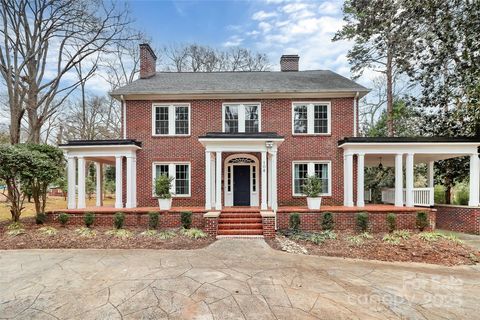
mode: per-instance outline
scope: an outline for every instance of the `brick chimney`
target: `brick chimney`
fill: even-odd
[[[156,71],[156,61],[157,57],[148,43],[143,43],[139,45],[140,47],[140,78],[143,79],[149,78],[155,75]]]
[[[299,56],[297,55],[282,55],[280,61],[281,72],[290,71],[299,71]]]

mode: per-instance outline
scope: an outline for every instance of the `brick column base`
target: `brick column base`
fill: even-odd
[[[275,219],[276,217],[274,212],[268,211],[262,211],[261,214],[262,218],[263,230],[263,234],[264,238],[274,238],[275,236]]]
[[[220,212],[208,212],[204,214],[205,224],[204,231],[210,236],[215,237],[217,236],[218,226],[218,222],[220,214]]]

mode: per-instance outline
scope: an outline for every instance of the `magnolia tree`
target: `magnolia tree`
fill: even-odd
[[[34,200],[36,213],[44,213],[47,197],[48,186],[57,180],[62,176],[64,168],[64,158],[61,150],[53,146],[48,145],[26,144],[18,144],[16,145],[6,145],[0,146],[0,179],[4,180],[7,186],[6,196],[10,206],[10,210],[13,221],[18,221],[24,208],[23,204],[28,191]]]

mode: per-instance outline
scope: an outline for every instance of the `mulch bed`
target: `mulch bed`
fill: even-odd
[[[23,221],[25,233],[15,236],[7,235],[5,225],[0,226],[0,249],[96,249],[182,249],[186,250],[202,248],[207,246],[216,240],[211,237],[193,239],[180,234],[178,230],[170,229],[178,234],[174,238],[164,240],[154,236],[143,236],[139,234],[146,229],[126,228],[132,232],[134,236],[127,238],[121,238],[105,234],[106,231],[112,230],[112,228],[102,227],[95,227],[91,228],[97,233],[94,237],[82,237],[74,231],[81,226],[69,226],[63,227],[58,224],[49,224],[43,225],[27,224]],[[55,235],[44,235],[38,229],[44,226],[57,228],[58,233]]]
[[[450,266],[459,265],[471,265],[480,262],[480,252],[464,244],[457,243],[444,239],[433,242],[429,242],[419,239],[417,235],[413,234],[411,238],[407,240],[402,240],[400,244],[396,245],[385,243],[382,239],[385,234],[372,234],[373,239],[365,240],[363,244],[359,245],[353,245],[346,239],[353,234],[337,233],[337,239],[332,240],[328,240],[318,245],[309,241],[303,240],[292,240],[305,248],[310,255],[352,258],[396,262],[417,262]],[[280,234],[276,238],[267,241],[271,247],[278,250],[282,250],[278,237],[284,237]]]

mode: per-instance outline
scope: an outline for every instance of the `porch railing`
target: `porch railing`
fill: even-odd
[[[370,189],[364,191],[364,201],[369,202],[373,201],[372,200],[372,190]]]
[[[429,207],[434,205],[434,188],[413,188],[413,198],[415,206],[424,206]],[[382,189],[382,202],[384,203],[395,204],[395,189],[391,188],[387,189]],[[406,193],[406,189],[403,189],[403,199],[405,204]]]

